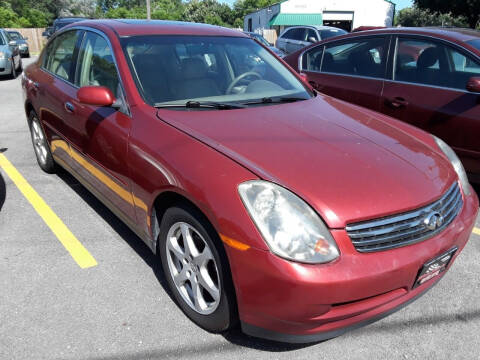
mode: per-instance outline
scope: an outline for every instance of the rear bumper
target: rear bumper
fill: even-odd
[[[462,210],[453,222],[441,233],[434,237],[418,243],[400,248],[372,253],[360,253],[355,250],[345,230],[333,230],[332,232],[342,255],[332,263],[320,265],[309,265],[290,262],[279,258],[269,252],[252,248],[247,251],[229,254],[237,295],[239,313],[243,331],[254,336],[287,342],[314,342],[337,336],[350,329],[354,329],[380,319],[410,303],[427,291],[443,274],[413,289],[416,277],[423,264],[455,247],[459,248],[449,266],[451,266],[469,239],[478,211],[478,198],[474,194],[465,198]]]

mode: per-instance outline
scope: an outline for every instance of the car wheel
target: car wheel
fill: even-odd
[[[11,65],[11,75],[10,75],[12,79],[16,79],[17,75],[17,73],[15,67],[15,63],[13,58],[12,56]]]
[[[38,119],[38,117],[34,111],[30,111],[29,120],[31,137],[37,161],[39,165],[42,170],[48,173],[54,173],[56,169],[55,168],[55,163],[50,151],[44,132]]]
[[[161,222],[158,246],[164,272],[170,289],[178,305],[189,318],[198,325],[208,331],[216,333],[226,331],[236,323],[237,315],[235,295],[228,262],[225,251],[215,231],[198,210],[188,205],[178,205],[167,210]]]
[[[30,54],[28,51],[25,56],[26,58],[30,58]]]
[[[20,57],[18,68],[18,73],[22,73],[23,69],[23,65],[22,60]]]

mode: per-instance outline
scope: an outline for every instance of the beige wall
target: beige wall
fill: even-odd
[[[28,37],[28,41],[29,49],[31,53],[39,53],[43,47],[47,40],[42,34],[45,30],[45,28],[22,28],[14,29],[8,28],[4,30],[12,30],[17,31],[22,34],[23,37]]]

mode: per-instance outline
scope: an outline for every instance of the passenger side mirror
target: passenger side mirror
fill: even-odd
[[[317,39],[315,37],[311,36],[310,38],[309,36],[307,41],[311,43],[316,43],[317,41]]]
[[[113,106],[116,104],[116,100],[111,90],[106,87],[102,86],[85,86],[80,88],[77,92],[77,97],[79,102],[84,104],[98,106]]]
[[[11,46],[16,46],[17,44],[18,43],[14,40],[12,40],[8,43],[10,47]]]
[[[468,82],[466,88],[468,91],[476,93],[480,93],[480,77],[471,77]]]

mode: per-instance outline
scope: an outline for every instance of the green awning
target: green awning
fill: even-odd
[[[270,26],[286,26],[307,25],[323,25],[323,21],[322,14],[296,14],[280,13],[271,19],[269,23]]]

